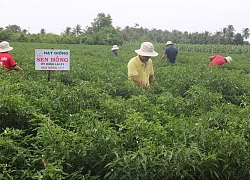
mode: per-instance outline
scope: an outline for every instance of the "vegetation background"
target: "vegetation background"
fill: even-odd
[[[48,43],[77,44],[102,45],[115,45],[113,44],[121,45],[125,42],[138,42],[148,41],[152,42],[165,43],[169,40],[175,43],[180,44],[233,44],[238,45],[249,44],[249,41],[247,41],[250,35],[249,28],[243,28],[241,33],[236,33],[233,25],[229,25],[214,33],[207,31],[201,33],[197,32],[188,32],[186,31],[182,32],[178,30],[172,30],[172,31],[156,29],[156,28],[151,29],[140,27],[137,23],[132,27],[126,26],[125,28],[117,27],[113,27],[112,22],[112,17],[108,14],[102,13],[98,13],[96,18],[91,22],[91,26],[87,26],[86,28],[82,28],[80,24],[78,24],[74,27],[66,27],[64,31],[60,35],[51,33],[46,33],[45,29],[41,28],[40,33],[34,34],[30,34],[27,29],[23,29],[17,25],[9,25],[5,27],[0,27],[0,41],[7,41]]]

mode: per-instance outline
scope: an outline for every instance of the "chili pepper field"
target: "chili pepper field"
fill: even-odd
[[[201,179],[205,180],[218,179],[250,179],[250,50],[249,46],[221,46],[215,47],[196,45],[175,45],[179,50],[179,56],[174,65],[160,59],[166,45],[155,44],[155,51],[159,53],[158,57],[153,57],[154,70],[158,85],[152,84],[153,91],[149,92],[139,88],[127,80],[127,62],[137,54],[133,51],[140,48],[140,43],[128,43],[119,47],[118,56],[110,54],[110,46],[61,44],[15,43],[9,42],[14,49],[9,52],[14,58],[19,66],[25,69],[23,73],[15,71],[8,72],[1,68],[0,75],[0,180],[61,179],[80,180],[160,180]],[[70,70],[65,71],[53,70],[35,70],[35,49],[52,49],[50,48],[70,50]],[[208,57],[215,54],[232,57],[233,61],[222,66],[213,68],[208,67],[209,61]]]

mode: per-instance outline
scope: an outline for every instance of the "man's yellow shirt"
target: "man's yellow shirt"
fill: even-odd
[[[143,82],[144,86],[149,86],[149,76],[154,75],[153,64],[151,59],[148,60],[147,64],[145,64],[139,59],[139,55],[130,60],[127,67],[128,67],[128,78],[133,81],[132,76],[137,75],[139,75],[140,80]]]

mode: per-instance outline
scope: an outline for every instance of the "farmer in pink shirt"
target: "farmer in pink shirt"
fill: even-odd
[[[211,56],[209,57],[210,61],[209,67],[211,68],[215,66],[220,66],[228,62],[230,63],[232,60],[233,59],[229,56],[225,57],[218,55],[213,55],[215,56]]]

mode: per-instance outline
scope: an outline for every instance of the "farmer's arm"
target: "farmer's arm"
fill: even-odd
[[[156,83],[157,85],[157,83],[156,79],[154,75],[150,75],[149,78],[149,83],[151,84],[152,83]]]
[[[164,59],[167,55],[167,48],[166,48],[163,55],[162,54],[161,59]]]
[[[16,64],[14,67],[11,68],[18,71],[23,71],[23,69],[17,65]]]
[[[136,84],[144,89],[149,90],[150,90],[152,89],[148,86],[144,85],[144,83],[140,80],[139,75],[134,75],[132,76],[131,77],[131,78]]]
[[[164,59],[166,56],[166,54],[164,53],[161,58],[162,59]]]
[[[152,60],[150,60],[148,66],[150,72],[149,77],[149,84],[154,83],[158,84],[157,83],[156,78],[155,79],[154,72],[153,64]]]
[[[209,58],[211,62],[213,60],[215,56],[211,56]]]
[[[129,61],[127,68],[128,66],[128,75],[129,79],[136,83],[137,85],[143,87],[143,83],[141,79],[139,77],[139,71],[137,67],[135,62],[133,61]]]
[[[139,75],[132,75],[131,78],[137,85],[143,87],[144,86],[142,81],[140,80]]]
[[[13,57],[11,55],[10,58],[8,60],[9,66],[10,66],[12,70],[23,71],[23,69],[18,66],[15,61]]]

